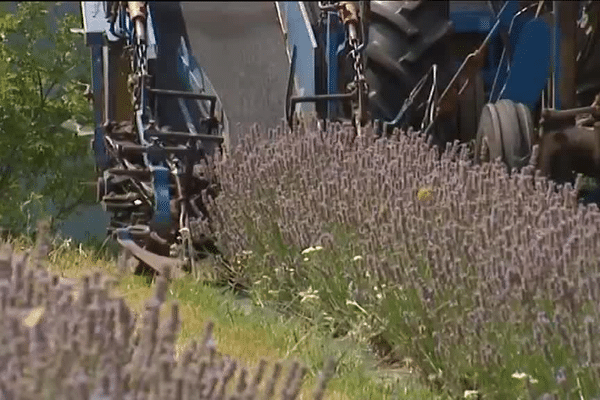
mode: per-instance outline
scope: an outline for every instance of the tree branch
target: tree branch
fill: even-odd
[[[49,96],[50,92],[57,84],[56,80],[55,83],[54,81],[46,91],[45,96],[46,99]]]
[[[42,78],[39,70],[37,70],[38,82],[39,87],[40,103],[40,108],[43,109],[45,104],[45,99],[44,95],[43,90]]]

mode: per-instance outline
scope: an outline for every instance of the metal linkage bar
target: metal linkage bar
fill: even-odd
[[[162,89],[149,88],[148,91],[149,93],[160,96],[182,98],[200,100],[208,100],[210,103],[210,115],[213,119],[215,112],[217,97],[213,95],[201,94],[182,91]]]
[[[149,138],[154,136],[160,140],[177,140],[182,141],[193,140],[197,140],[214,141],[220,143],[224,141],[224,138],[221,136],[202,134],[193,134],[182,132],[153,132],[149,133],[147,130],[146,136]]]

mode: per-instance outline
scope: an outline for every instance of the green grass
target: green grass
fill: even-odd
[[[416,381],[416,377],[404,368],[378,368],[378,361],[367,348],[347,339],[335,339],[318,325],[313,325],[298,316],[285,316],[267,307],[254,306],[249,299],[242,300],[229,291],[199,282],[189,276],[184,279],[172,282],[169,289],[169,298],[179,301],[182,323],[178,344],[178,354],[192,339],[200,339],[206,322],[211,319],[215,324],[214,334],[219,352],[230,356],[245,364],[255,364],[262,358],[271,361],[286,359],[297,359],[308,367],[308,375],[299,399],[309,399],[316,380],[316,376],[328,356],[333,356],[339,362],[336,374],[329,384],[326,399],[433,399],[437,396]],[[114,253],[104,250],[100,252],[95,248],[65,244],[55,247],[49,258],[48,269],[66,278],[79,278],[98,270],[115,277],[115,293],[123,296],[134,312],[139,313],[143,310],[144,302],[153,294],[153,284],[145,277],[122,274],[117,271]],[[32,244],[22,240],[15,242],[15,250],[23,250]],[[163,310],[165,317],[169,312],[166,306]]]

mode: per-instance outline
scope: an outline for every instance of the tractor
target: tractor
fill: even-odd
[[[310,113],[322,120],[351,122],[359,131],[367,124],[373,124],[378,134],[387,135],[394,128],[414,128],[430,136],[433,143],[443,148],[447,142],[470,143],[475,162],[493,161],[500,158],[511,171],[529,164],[534,144],[539,146],[538,167],[544,175],[560,182],[572,181],[576,173],[598,178],[600,170],[600,128],[599,124],[600,56],[599,1],[445,1],[409,0],[405,1],[313,2],[275,2],[290,64],[285,116],[291,125],[297,115]]]

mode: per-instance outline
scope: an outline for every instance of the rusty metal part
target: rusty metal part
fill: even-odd
[[[458,99],[473,80],[475,76],[483,67],[485,63],[487,51],[487,46],[488,42],[484,41],[480,48],[467,56],[447,87],[441,95],[438,101],[437,111],[440,116],[448,115],[452,113],[456,110]]]
[[[118,238],[117,240],[120,245],[131,253],[135,257],[149,266],[162,275],[169,274],[176,279],[181,277],[186,274],[183,271],[184,261],[155,254],[139,246],[132,239],[124,239]]]
[[[344,25],[353,24],[359,25],[359,10],[355,2],[347,1],[343,1],[339,3],[338,10],[339,15]]]
[[[137,19],[141,19],[145,22],[147,10],[146,7],[146,2],[140,1],[132,1],[127,3],[127,10],[131,18],[134,23]]]
[[[484,81],[481,73],[476,73],[462,94],[458,99],[458,138],[461,142],[466,143],[476,138],[476,135],[478,130],[481,113],[486,103]],[[461,82],[461,88],[466,82]]]
[[[579,2],[573,1],[554,1],[554,5],[555,13],[558,19],[557,23],[560,30],[560,76],[554,78],[559,80],[555,83],[560,95],[561,107],[559,108],[566,109],[576,107],[577,103],[577,26],[579,6]]]
[[[129,14],[131,19],[134,23],[135,30],[137,39],[145,44],[146,41],[146,27],[145,27],[147,11],[146,6],[146,2],[135,1],[133,2],[127,2],[127,10]]]
[[[598,94],[594,101],[591,105],[587,107],[583,107],[560,110],[550,109],[543,109],[541,115],[544,120],[550,120],[571,119],[580,115],[587,114],[591,114],[593,117],[600,118],[600,94]]]
[[[564,110],[544,109],[542,112],[542,117],[545,119],[570,119],[582,114],[591,114],[600,117],[600,106],[596,105],[592,106],[576,108]]]
[[[502,15],[508,3],[507,1],[498,13],[498,18],[479,48],[467,56],[445,89],[440,96],[437,103],[437,110],[436,117],[446,117],[456,111],[459,96],[463,93],[472,81],[475,76],[484,66],[488,49],[488,45],[493,35],[498,29],[501,20],[499,16]],[[427,133],[433,125],[433,121],[426,130]]]
[[[360,12],[361,8],[357,2],[347,1],[343,1],[330,5],[325,5],[321,2],[318,3],[322,11],[337,11],[339,17],[347,29],[348,39],[348,44],[350,48],[349,54],[352,59],[352,67],[354,71],[354,76],[348,90],[357,94],[356,100],[353,103],[353,122],[359,136],[361,135],[361,127],[365,125],[367,121],[367,103],[368,87],[364,73],[364,67],[361,52],[364,45],[363,40],[364,32],[359,32],[361,24]]]
[[[600,178],[600,122],[597,122],[593,127],[573,126],[551,132],[547,132],[540,140],[540,152],[538,162],[538,167],[544,175],[559,182],[566,182],[574,178],[574,172],[584,174],[587,176]]]

